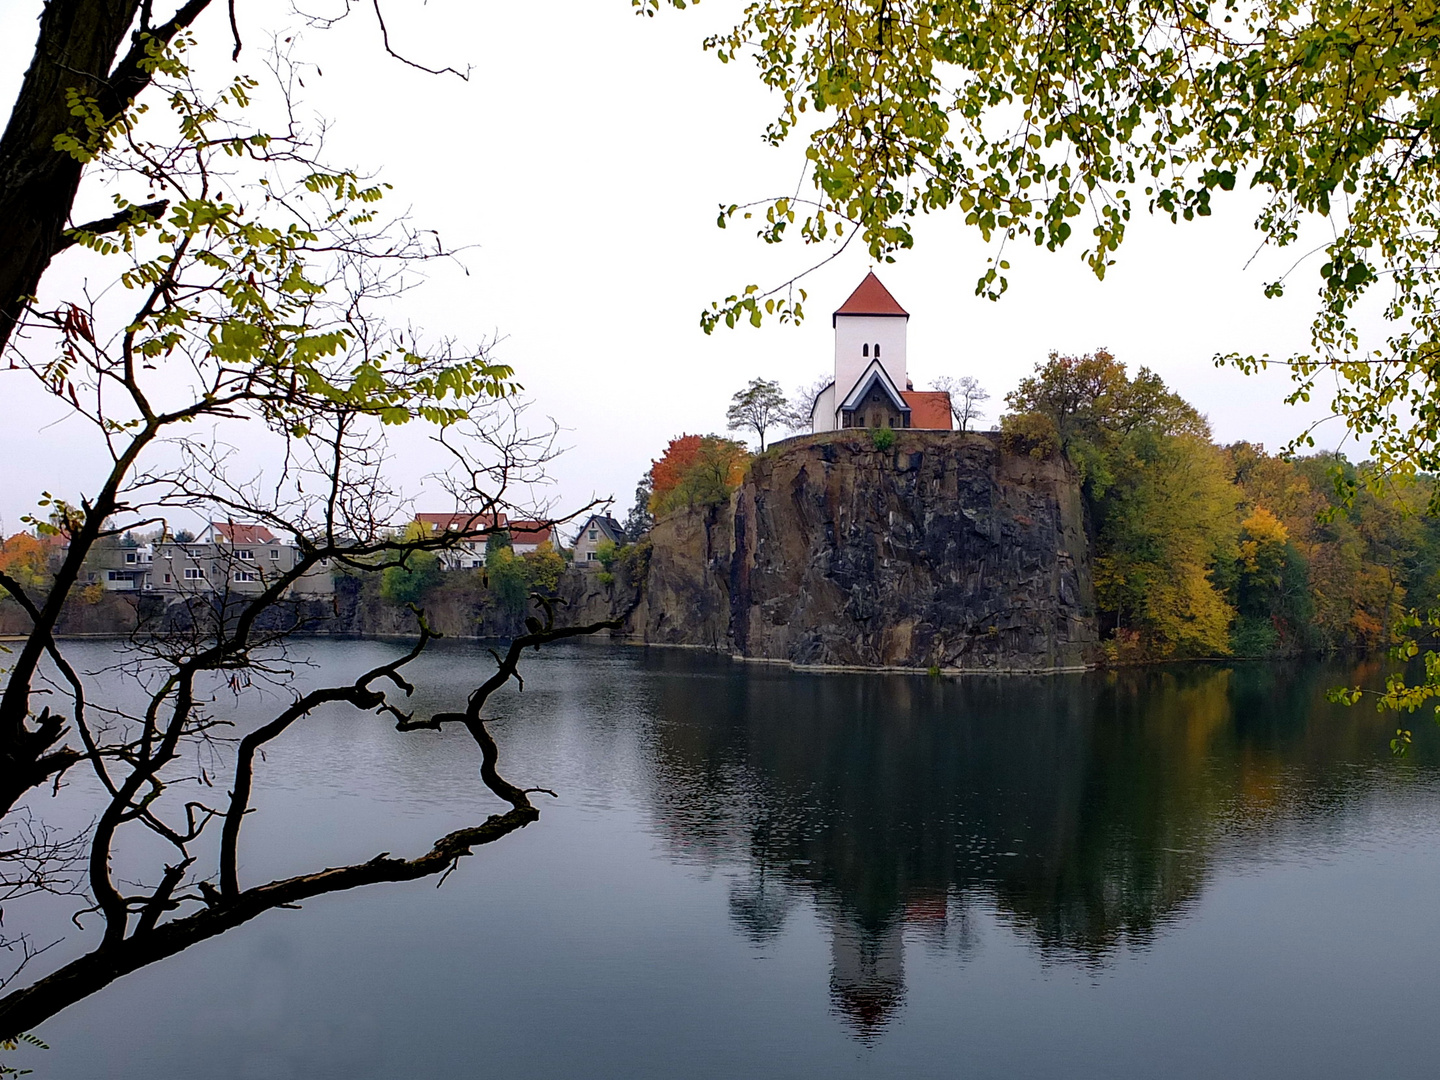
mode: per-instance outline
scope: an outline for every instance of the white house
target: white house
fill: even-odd
[[[415,518],[431,537],[449,532],[464,533],[466,538],[458,541],[455,547],[436,551],[442,569],[448,570],[480,568],[484,565],[485,551],[490,533],[508,529],[508,519],[506,514],[458,513],[417,513]]]
[[[558,552],[562,547],[558,531],[552,522],[537,520],[511,520],[503,513],[418,513],[415,518],[431,537],[450,532],[465,534],[454,547],[436,551],[442,569],[449,570],[481,568],[485,563],[485,553],[491,534],[505,534],[515,555],[521,555],[535,551],[544,543]]]
[[[871,271],[831,318],[834,331],[834,381],[818,394],[811,413],[812,431],[820,432],[853,427],[952,429],[949,394],[942,391],[914,391],[907,372],[907,332],[909,315]]]
[[[572,549],[575,566],[594,568],[601,568],[598,552],[599,545],[608,542],[618,547],[627,543],[627,538],[622,527],[615,519],[607,515],[594,514],[587,519],[577,535]]]

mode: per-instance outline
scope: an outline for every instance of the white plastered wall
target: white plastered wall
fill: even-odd
[[[835,413],[837,406],[835,395],[835,387],[833,383],[818,395],[812,410],[812,431],[819,432],[834,430],[837,425]]]
[[[830,407],[831,425],[835,425],[834,410],[849,394],[874,358],[875,345],[880,345],[880,362],[899,390],[904,391],[907,385],[906,334],[908,319],[901,316],[864,316],[836,315],[835,320],[835,366],[836,386]],[[870,355],[866,356],[864,347],[869,344]]]

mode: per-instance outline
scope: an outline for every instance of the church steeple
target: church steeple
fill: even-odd
[[[840,316],[900,317],[908,320],[909,313],[904,310],[874,273],[870,271],[850,296],[832,315],[832,327],[836,326]]]

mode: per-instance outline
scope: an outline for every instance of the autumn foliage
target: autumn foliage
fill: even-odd
[[[1225,655],[1270,656],[1388,645],[1397,618],[1408,608],[1430,608],[1440,590],[1440,520],[1425,512],[1435,494],[1435,479],[1424,475],[1391,477],[1378,484],[1374,466],[1353,465],[1335,453],[1288,459],[1247,443],[1215,446],[1206,419],[1144,367],[1131,376],[1113,355],[1101,350],[1084,356],[1052,355],[1006,399],[1013,411],[1001,421],[1005,444],[1010,453],[1064,454],[1080,481],[1091,527],[1096,602],[1107,654],[1118,661]]]
[[[714,435],[683,435],[671,440],[661,458],[653,462],[651,471],[652,489],[649,505],[650,512],[658,516],[680,508],[715,504],[724,501],[743,479],[750,456],[745,446],[737,441]]]
[[[0,570],[16,580],[24,588],[33,589],[47,580],[47,552],[42,542],[31,534],[22,532],[14,535],[0,543]]]

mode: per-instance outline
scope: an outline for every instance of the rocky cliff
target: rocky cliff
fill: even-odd
[[[647,561],[617,569],[615,582],[599,585],[593,573],[571,575],[571,617],[593,618],[631,608],[628,635],[633,641],[723,649],[743,657],[810,666],[896,667],[961,671],[1035,671],[1082,667],[1092,662],[1097,637],[1081,496],[1074,477],[1064,462],[1002,452],[998,434],[897,431],[893,447],[877,451],[866,432],[837,432],[785,441],[757,459],[729,505],[678,513],[656,524]]]

